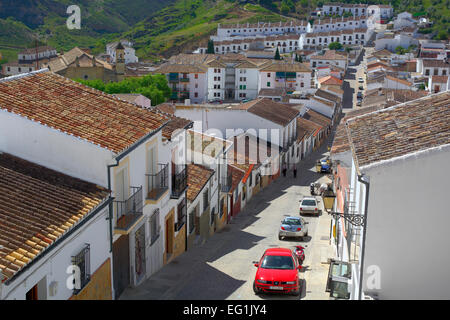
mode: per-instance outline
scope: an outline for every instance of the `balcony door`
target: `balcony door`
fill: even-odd
[[[155,147],[151,147],[153,148],[148,149],[147,154],[147,166],[148,174],[156,174],[157,172],[157,156],[156,152]]]
[[[125,167],[124,169],[120,170],[116,175],[116,189],[115,196],[117,201],[122,201],[126,200],[129,196],[129,188],[128,173]]]

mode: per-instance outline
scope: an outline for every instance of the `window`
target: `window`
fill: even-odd
[[[205,211],[209,206],[209,189],[206,189],[203,194],[203,211]]]
[[[156,209],[155,209],[149,220],[150,228],[151,245],[159,238],[160,234],[160,213],[158,208]]]
[[[267,73],[267,76],[268,78],[271,77],[271,73]]]
[[[426,69],[425,71],[425,75],[428,75],[426,76],[430,75],[430,69]]]
[[[198,83],[195,83],[195,88],[198,88]]]
[[[194,95],[195,98],[198,98],[198,92],[195,92]]]
[[[270,87],[270,82],[267,82],[267,87]]]
[[[193,209],[189,214],[189,233],[192,233],[194,229],[195,225],[195,209]]]
[[[447,75],[447,70],[445,69],[442,70],[442,75]]]
[[[253,181],[253,173],[251,172],[249,176],[249,185],[251,188],[252,185],[252,181],[253,183],[252,179]]]
[[[185,199],[179,203],[177,209],[177,222],[175,225],[175,231],[179,231],[186,221],[186,199]]]
[[[213,224],[215,220],[215,209],[217,208],[213,207],[210,213],[210,225],[214,225]]]
[[[74,295],[78,294],[86,285],[90,280],[90,244],[86,244],[79,253],[72,257],[72,264],[78,268],[79,272],[79,283],[77,283],[78,278],[77,280],[74,276]]]
[[[436,75],[438,75],[438,71],[439,71],[436,67],[434,70],[434,75],[438,76]]]
[[[197,79],[198,79],[198,74],[195,74],[194,78]]]

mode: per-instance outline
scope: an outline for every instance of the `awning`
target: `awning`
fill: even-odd
[[[253,169],[254,165],[255,164],[251,164],[242,181],[245,184]]]

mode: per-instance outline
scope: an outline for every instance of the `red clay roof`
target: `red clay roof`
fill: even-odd
[[[109,191],[94,184],[86,182],[29,162],[5,153],[0,155],[0,268],[6,279],[10,279],[52,244],[90,213],[109,196]]]
[[[113,96],[88,87],[51,72],[41,72],[28,74],[24,76],[7,78],[0,80],[0,108],[54,128],[101,146],[114,152],[119,153],[130,146],[149,133],[162,127],[170,119],[164,115],[118,99]]]
[[[214,174],[214,170],[205,167],[205,166],[197,164],[187,164],[187,184],[188,186],[186,196],[189,201],[194,201],[198,195],[212,176]]]
[[[362,167],[373,163],[398,157],[450,143],[450,92],[447,91],[422,98],[360,116],[348,121],[348,129],[358,166]]]
[[[278,103],[268,98],[259,98],[232,108],[240,110],[245,110],[258,116],[278,124],[284,126],[288,125],[291,121],[295,119],[299,112],[292,108],[281,103]]]

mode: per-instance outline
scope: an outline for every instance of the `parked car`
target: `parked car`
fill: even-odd
[[[362,92],[358,92],[357,95],[357,100],[362,100],[363,99],[363,95]]]
[[[322,160],[320,161],[321,167],[321,168],[320,172],[323,173],[329,173],[331,172],[331,168],[330,163],[326,160]]]
[[[306,197],[301,200],[300,201],[300,210],[299,208],[300,215],[307,214],[313,214],[319,216],[320,213],[320,209],[318,208],[318,204],[317,200],[313,197]]]
[[[359,83],[364,83],[364,79],[361,77],[359,77],[358,80]]]
[[[263,293],[286,293],[296,295],[300,295],[300,281],[298,273],[302,268],[293,250],[288,248],[269,248],[264,253],[259,262],[255,261],[254,264],[258,269],[253,284],[253,289],[256,294]]]
[[[281,221],[281,225],[280,227],[278,236],[279,240],[286,237],[301,237],[303,241],[303,239],[308,236],[308,228],[307,226],[308,222],[301,218],[292,216],[287,216]]]
[[[365,90],[364,89],[362,85],[361,85],[357,88],[361,91]]]

